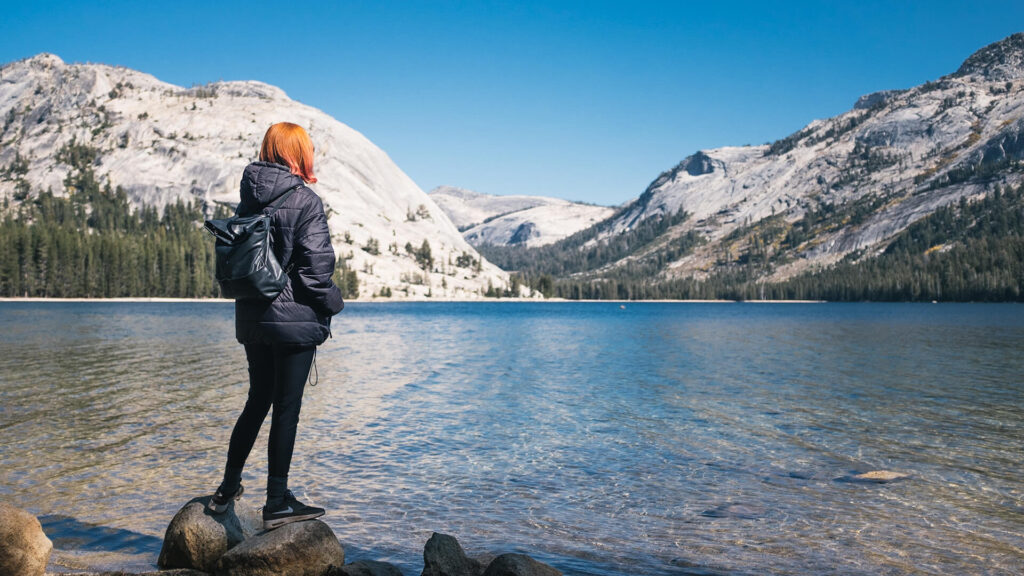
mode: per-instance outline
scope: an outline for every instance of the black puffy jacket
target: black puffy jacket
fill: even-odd
[[[295,185],[300,185],[279,207],[272,217],[272,239],[275,255],[285,270],[292,265],[287,285],[275,300],[268,302],[236,301],[236,337],[240,343],[260,343],[296,346],[314,346],[324,343],[330,332],[330,318],[345,306],[340,291],[331,279],[336,263],[326,216],[320,198],[285,166],[268,162],[255,162],[246,167],[242,177],[237,215],[250,215],[261,211]]]

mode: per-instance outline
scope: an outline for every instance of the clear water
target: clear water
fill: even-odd
[[[455,535],[470,554],[524,551],[571,574],[1022,574],[1024,566],[1024,305],[735,304],[459,303],[351,305],[335,320],[334,337],[318,351],[319,385],[306,391],[291,483],[330,512],[325,518],[345,544],[349,559],[383,559],[414,575],[422,569],[422,546],[433,531]],[[247,391],[243,350],[233,339],[233,308],[228,304],[1,303],[0,313],[0,497],[40,515],[57,548],[52,568],[151,568],[167,523],[179,506],[195,495],[210,493],[219,480],[228,438]],[[266,428],[248,464],[244,502],[259,506],[266,469]],[[887,484],[840,482],[838,478],[872,470],[905,472],[911,478]]]

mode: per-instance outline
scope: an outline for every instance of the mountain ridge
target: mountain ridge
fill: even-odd
[[[657,211],[669,213],[683,209],[692,215],[689,225],[714,240],[723,239],[740,227],[783,212],[795,219],[824,205],[852,204],[873,193],[889,198],[861,224],[820,236],[818,242],[799,253],[812,263],[829,264],[853,251],[884,241],[922,216],[963,196],[974,197],[984,193],[984,184],[970,179],[970,174],[1005,160],[1024,160],[1024,150],[1018,146],[1024,126],[1024,86],[1006,88],[1001,74],[996,81],[968,66],[972,73],[889,93],[866,109],[855,109],[832,118],[812,121],[803,129],[768,146],[730,147],[701,151],[681,162],[677,169],[662,174],[615,223],[621,230]],[[1024,36],[1019,34],[981,49],[964,62],[990,62],[990,54],[1002,54],[1002,62],[1011,61],[1018,72],[1024,72],[1019,43]],[[721,170],[702,170],[697,175],[681,169],[695,158],[710,158]],[[709,264],[697,256],[689,266],[684,262],[676,266],[686,273]],[[793,266],[776,274],[780,279],[807,267]],[[1021,177],[1011,172],[1009,184],[1015,184]]]
[[[584,244],[565,243],[564,250],[593,251],[613,241],[623,256],[596,269],[582,268],[567,271],[563,279],[574,284],[609,281],[632,285],[666,283],[689,279],[712,282],[725,276],[744,278],[743,282],[780,282],[825,268],[851,257],[862,260],[883,252],[890,241],[915,222],[962,200],[977,200],[993,192],[996,186],[1016,187],[1024,180],[1024,81],[1010,80],[1024,77],[1024,34],[1016,34],[980,49],[966,59],[957,72],[909,89],[888,90],[860,96],[850,110],[831,118],[814,120],[798,131],[770,144],[699,150],[657,176],[638,197],[622,206],[609,220],[597,224]],[[505,255],[499,251],[487,251],[493,261],[504,267],[515,261],[518,271],[534,279],[546,268],[526,254]],[[652,239],[647,233],[627,251],[617,239],[641,228],[652,229],[645,221],[673,217],[673,224]],[[684,238],[687,250],[677,249]],[[693,233],[703,241],[692,242]],[[650,262],[659,263],[652,273]]]
[[[2,65],[0,73],[0,196],[13,205],[49,189],[62,196],[74,169],[60,154],[70,146],[84,147],[92,158],[89,168],[100,182],[124,189],[133,205],[162,207],[180,200],[201,203],[209,214],[215,205],[235,206],[242,169],[255,158],[264,132],[271,123],[288,120],[304,126],[316,144],[315,163],[319,183],[312,185],[325,203],[336,253],[345,267],[358,272],[363,295],[400,292],[411,297],[441,296],[461,298],[477,298],[489,285],[508,286],[508,275],[485,260],[464,239],[445,214],[388,156],[360,133],[311,106],[291,100],[282,89],[257,81],[218,82],[186,88],[164,82],[144,72],[100,64],[67,64],[56,55],[46,53]],[[433,252],[429,262],[415,254],[426,242]]]
[[[989,80],[1002,81],[1024,78],[1024,32],[1012,35],[1002,40],[983,47],[967,58],[953,76],[965,76],[973,74],[979,74]]]
[[[451,186],[439,186],[428,193],[456,224],[466,240],[476,247],[483,245],[502,245],[543,246],[557,241],[610,216],[615,212],[613,208],[542,196],[516,195],[498,196]]]

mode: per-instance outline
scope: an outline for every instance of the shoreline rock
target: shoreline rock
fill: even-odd
[[[101,572],[80,572],[62,573],[48,572],[43,576],[211,576],[205,572],[183,568],[175,568],[170,570],[160,570],[156,572],[125,572],[120,570]]]
[[[523,554],[507,553],[499,556],[492,561],[484,572],[484,576],[559,576],[563,574],[558,570]]]
[[[0,502],[0,575],[43,576],[53,547],[52,542],[44,533],[38,519],[32,514],[4,502]]]
[[[562,572],[553,567],[538,561],[525,554],[507,553],[489,559],[486,563],[467,556],[458,541],[452,536],[434,532],[424,547],[424,568],[420,576],[561,576]]]
[[[361,560],[356,562],[338,567],[333,567],[327,572],[325,576],[403,576],[401,571],[395,566],[389,563],[380,561]]]
[[[160,568],[178,568],[193,569],[212,574],[216,568],[218,560],[228,551],[245,540],[242,524],[236,513],[234,502],[225,513],[214,515],[206,509],[210,496],[192,499],[177,512],[166,529],[163,543],[157,563]]]
[[[130,572],[124,571],[92,571],[68,573],[77,576],[403,576],[399,568],[386,562],[366,560],[345,564],[345,549],[331,528],[318,519],[291,523],[272,530],[258,530],[254,519],[259,515],[246,508],[233,505],[222,514],[213,514],[205,508],[210,496],[193,498],[177,512],[168,525],[158,561],[161,571]],[[495,556],[488,554],[475,558],[468,556],[454,536],[434,532],[425,544],[423,553],[424,567],[421,576],[561,576],[561,571],[524,554],[508,553]],[[52,544],[45,536],[37,519],[25,511],[20,524],[35,522],[38,532],[49,547],[38,572],[8,571],[0,563],[0,576],[11,574],[30,576],[65,576],[61,573],[46,573],[45,568]]]
[[[425,545],[423,554],[424,566],[421,576],[482,576],[484,568],[480,562],[467,556],[458,541],[452,536],[434,532]]]
[[[334,566],[344,566],[344,549],[331,528],[319,520],[308,520],[289,524],[255,535],[230,549],[218,559],[214,573],[218,576],[325,576]]]

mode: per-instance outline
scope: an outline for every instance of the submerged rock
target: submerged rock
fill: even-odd
[[[395,566],[387,562],[363,560],[339,567],[332,567],[326,574],[326,576],[402,576],[401,571]]]
[[[53,545],[43,532],[39,521],[33,514],[0,501],[0,575],[43,576]]]
[[[714,508],[703,511],[700,516],[715,518],[726,518],[755,519],[763,517],[766,511],[764,507],[737,503],[729,503],[720,505]]]
[[[911,477],[909,474],[886,470],[875,470],[859,474],[844,476],[835,480],[841,482],[864,483],[887,483],[899,481],[907,479]]]
[[[210,496],[192,499],[176,514],[167,528],[157,565],[162,568],[184,568],[195,569],[205,572],[213,572],[220,557],[230,549],[243,541],[245,537],[242,525],[236,513],[234,504],[222,514],[213,514],[206,509]]]
[[[344,549],[329,526],[318,520],[308,520],[285,525],[279,528],[257,534],[226,552],[217,563],[215,573],[219,576],[322,576],[334,567],[342,567],[344,563]]]
[[[484,576],[562,576],[561,572],[553,567],[538,561],[524,554],[509,553],[500,555],[491,562],[484,573]]]
[[[424,550],[424,568],[420,576],[480,576],[484,573],[482,563],[467,556],[456,539],[452,536],[434,532],[426,544]]]
[[[732,576],[734,573],[719,570],[701,563],[694,562],[685,558],[678,557],[669,561],[672,565],[684,569],[679,573],[688,576]]]

